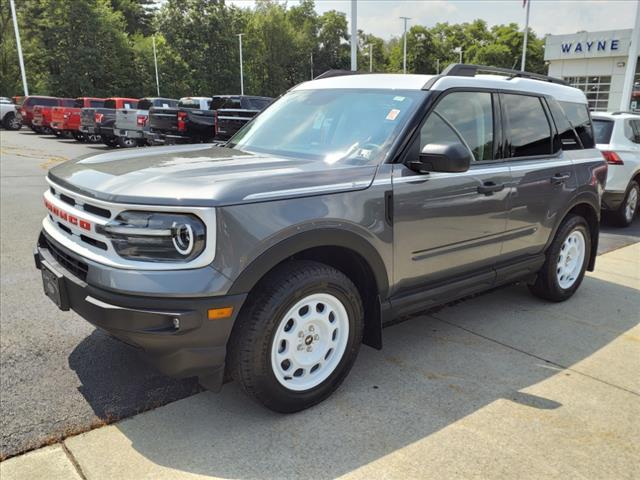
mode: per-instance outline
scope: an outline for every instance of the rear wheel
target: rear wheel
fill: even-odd
[[[363,329],[363,306],[356,287],[345,275],[330,266],[310,261],[297,261],[281,266],[265,278],[251,295],[237,320],[231,339],[228,360],[232,375],[243,387],[248,394],[272,410],[288,413],[305,409],[322,401],[338,388],[352,367],[360,347]]]
[[[566,300],[572,296],[581,284],[591,255],[591,237],[589,227],[585,219],[577,215],[571,215],[564,220],[559,228],[553,241],[547,252],[545,263],[538,273],[536,281],[530,288],[533,294],[544,299],[557,302]]]
[[[85,136],[84,134],[85,142],[86,142],[94,144],[94,143],[98,143],[102,141],[102,139],[101,135],[91,134],[86,134]]]
[[[123,148],[129,148],[137,146],[137,142],[136,139],[135,139],[119,136],[116,141],[119,146]]]
[[[71,133],[73,134],[72,135],[75,140],[81,142],[85,142],[85,140],[84,135],[80,132],[75,131]]]
[[[640,200],[640,187],[636,181],[632,180],[629,184],[623,201],[617,210],[609,214],[611,219],[618,227],[627,227],[632,223],[634,218],[637,213]]]

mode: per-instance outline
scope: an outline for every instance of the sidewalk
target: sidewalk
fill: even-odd
[[[234,383],[225,386],[221,394],[201,393],[107,427],[103,427],[0,463],[1,480],[73,479],[334,478],[368,479],[373,478],[578,478],[627,479],[640,477],[640,242],[598,257],[597,271],[589,275],[573,299],[557,305],[534,299],[523,286],[509,287],[385,329],[383,351],[363,348],[353,371],[339,391],[321,405],[295,415],[278,415],[249,401]]]

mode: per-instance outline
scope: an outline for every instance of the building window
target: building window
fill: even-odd
[[[585,77],[565,77],[564,79],[572,86],[581,89],[586,95],[589,105],[590,110],[595,111],[606,111],[608,107],[609,94],[611,86],[611,76],[589,76]]]

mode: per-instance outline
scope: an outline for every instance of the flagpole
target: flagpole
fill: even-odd
[[[27,82],[22,51],[19,30],[16,13],[15,7],[14,0],[10,0],[10,4],[15,34],[20,67],[23,86],[24,95],[27,96],[29,95]]]
[[[528,38],[529,20],[530,8],[531,0],[523,0],[526,4],[526,14],[524,34],[521,67],[521,71],[525,71],[526,61],[526,57]]]

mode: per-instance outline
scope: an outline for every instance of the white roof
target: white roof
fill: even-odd
[[[587,103],[586,97],[582,91],[576,88],[554,83],[519,77],[510,77],[498,75],[476,75],[475,77],[465,76],[445,76],[438,78],[430,89],[439,91],[456,87],[490,88],[550,95],[558,100],[579,103]],[[291,90],[330,89],[344,88],[421,90],[427,82],[437,76],[431,75],[401,74],[360,74],[337,76],[305,82],[296,86]]]

